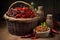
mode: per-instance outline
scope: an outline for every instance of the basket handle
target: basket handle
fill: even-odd
[[[29,6],[33,9],[33,7],[29,4],[23,1],[17,1],[13,3],[12,3],[9,8],[10,9],[14,4],[19,3],[23,3]]]

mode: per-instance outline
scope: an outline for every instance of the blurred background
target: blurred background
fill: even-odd
[[[53,15],[53,19],[57,21],[60,21],[60,0],[21,0],[29,3],[33,2],[38,6],[42,6],[40,5],[44,6],[44,8],[45,14],[52,13]],[[4,20],[3,16],[8,9],[8,8],[12,3],[16,1],[21,1],[19,0],[3,0],[1,1],[0,2],[0,20]]]

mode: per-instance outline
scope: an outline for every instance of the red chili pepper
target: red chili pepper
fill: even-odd
[[[53,27],[56,31],[57,29],[59,26],[59,25],[54,19],[53,22],[54,27]]]
[[[16,16],[13,17],[20,18],[31,18],[35,17],[35,15],[33,11],[27,7],[16,7],[15,9],[14,7],[14,12],[16,12]],[[21,17],[21,15],[22,15],[22,16]]]
[[[14,17],[16,18],[20,18],[21,16],[21,14],[18,14]]]
[[[28,7],[25,7],[25,11],[28,11]]]
[[[35,31],[33,34],[32,40],[36,40],[37,36]]]
[[[21,18],[26,18],[26,15],[22,15]]]
[[[18,7],[17,10],[21,11],[24,10],[20,7]]]
[[[54,29],[52,29],[52,32],[58,34],[60,34]]]
[[[26,9],[26,7],[21,8],[23,9],[24,12]]]

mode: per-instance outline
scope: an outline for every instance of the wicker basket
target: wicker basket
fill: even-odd
[[[34,27],[35,28],[36,27],[38,19],[40,18],[37,16],[33,18],[26,18],[24,19],[20,18],[16,18],[10,17],[5,14],[4,15],[5,20],[6,18],[6,23],[8,27],[8,29],[11,34],[21,36],[26,35],[30,33],[32,33]],[[12,7],[14,7],[12,6],[18,3],[22,3],[27,5],[31,8],[33,9],[33,7],[29,4],[23,1],[17,1],[13,3],[12,3],[9,8],[8,10]],[[7,10],[6,14],[8,12]]]

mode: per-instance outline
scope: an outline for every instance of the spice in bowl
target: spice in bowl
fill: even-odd
[[[50,28],[47,26],[45,22],[44,23],[40,23],[42,24],[38,26],[33,30],[35,31],[37,36],[40,37],[47,37],[48,36],[50,32]]]

